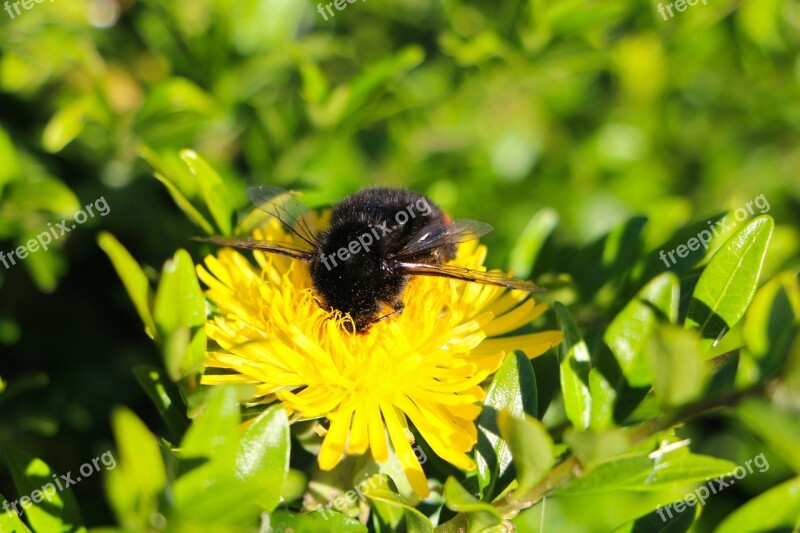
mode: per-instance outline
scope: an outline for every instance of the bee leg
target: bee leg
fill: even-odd
[[[378,318],[371,323],[372,324],[382,321],[402,312],[405,306],[401,301],[399,301],[389,306],[392,307],[393,311],[383,316]]]

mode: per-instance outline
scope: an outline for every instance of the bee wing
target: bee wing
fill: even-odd
[[[237,248],[242,249],[262,251],[286,256],[306,262],[311,260],[313,252],[292,244],[286,243],[260,240],[244,237],[235,237],[213,236],[211,237],[195,237],[193,240]]]
[[[309,218],[305,215],[311,210],[297,198],[298,194],[278,187],[261,185],[249,187],[246,192],[254,206],[260,211],[278,219],[283,226],[312,247],[316,245],[316,233]],[[263,216],[253,209],[240,223],[236,231],[248,232],[263,222]]]
[[[396,259],[410,258],[423,252],[449,244],[455,244],[476,239],[492,231],[493,227],[486,223],[468,219],[455,219],[450,224],[438,223],[427,226],[414,235],[401,250],[389,256],[389,258]]]
[[[490,285],[494,285],[530,292],[543,292],[547,290],[532,283],[532,282],[512,277],[502,272],[491,272],[479,271],[459,266],[423,263],[399,262],[397,264],[405,274],[443,277]]]

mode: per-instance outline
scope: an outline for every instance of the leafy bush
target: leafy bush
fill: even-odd
[[[0,439],[8,469],[0,475],[1,498],[25,511],[0,510],[1,531],[205,531],[466,531],[790,531],[799,526],[800,303],[797,162],[797,22],[792,1],[698,3],[664,21],[655,5],[625,0],[607,3],[521,1],[356,2],[325,20],[314,4],[287,0],[118,2],[37,3],[13,17],[0,14],[0,250],[33,249],[29,242],[100,198],[108,200],[109,216],[92,216],[51,245],[0,269],[0,341],[3,345]],[[282,391],[262,393],[263,382],[208,386],[214,357],[228,349],[209,333],[210,324],[224,317],[199,270],[213,248],[188,241],[193,235],[242,235],[247,186],[258,182],[303,191],[303,201],[318,210],[369,184],[403,186],[427,194],[452,215],[490,221],[497,230],[485,238],[489,267],[503,265],[549,289],[532,303],[510,302],[505,311],[530,318],[518,332],[481,330],[490,342],[521,342],[481,368],[479,409],[462,407],[477,427],[464,469],[417,419],[390,436],[387,460],[375,460],[376,449],[338,458],[335,468],[323,461],[333,416],[308,417],[290,407]],[[406,438],[421,466],[428,495],[409,476],[414,466],[396,447]],[[267,270],[261,257],[247,255],[251,268]],[[62,488],[65,471],[82,480]]]

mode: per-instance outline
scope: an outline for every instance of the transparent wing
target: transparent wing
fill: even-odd
[[[286,256],[307,262],[311,261],[312,253],[313,252],[292,244],[277,242],[259,240],[245,237],[240,238],[236,237],[213,236],[211,237],[199,237],[193,238],[193,240],[237,248],[251,250],[257,250]]]
[[[237,228],[237,232],[248,233],[263,223],[265,217],[260,213],[265,213],[279,220],[283,226],[312,247],[316,244],[316,235],[310,215],[310,209],[297,198],[297,193],[273,186],[252,186],[247,189],[247,194],[253,204],[257,208],[244,217]]]
[[[473,270],[468,268],[450,265],[404,262],[399,262],[398,266],[407,274],[428,276],[443,277],[484,284],[495,285],[530,292],[545,292],[545,288],[539,287],[529,281],[518,279],[501,272],[488,272]]]
[[[438,223],[427,226],[414,235],[410,240],[400,251],[389,255],[389,258],[396,259],[410,258],[426,251],[450,244],[456,244],[476,239],[492,231],[493,227],[486,223],[468,219],[455,219],[450,224]]]

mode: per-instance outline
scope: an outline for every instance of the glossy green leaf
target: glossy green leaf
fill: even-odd
[[[497,413],[505,409],[517,417],[525,413],[536,416],[537,412],[537,389],[535,376],[530,361],[521,353],[514,352],[507,355],[502,365],[495,375],[489,388],[484,403],[484,407],[478,420],[478,444],[476,450],[476,459],[479,483],[484,499],[491,499],[511,481],[509,467],[512,457],[508,444],[501,438],[497,423]]]
[[[366,533],[368,528],[355,519],[334,511],[314,511],[303,514],[295,514],[288,511],[280,510],[271,514],[269,518],[269,531],[284,532],[292,531],[296,533]]]
[[[681,229],[666,241],[662,243],[646,256],[634,270],[634,279],[641,283],[653,278],[662,273],[667,269],[676,275],[681,276],[690,271],[708,255],[720,244],[720,240],[728,236],[729,232],[715,232],[712,228],[715,223],[725,217],[724,213],[720,213],[701,221],[696,222]],[[692,238],[698,242],[690,248],[689,243]],[[679,254],[677,249],[682,246]],[[707,246],[701,243],[706,242]],[[669,252],[673,252],[670,257]]]
[[[178,523],[192,524],[195,528],[218,529],[227,527],[241,530],[258,519],[265,512],[260,503],[266,487],[262,481],[252,478],[241,480],[231,476],[231,466],[229,462],[215,460],[196,467],[181,476],[174,484],[174,504],[173,511],[175,519]]]
[[[694,522],[698,507],[696,506],[684,506],[680,512],[673,508],[668,509],[672,515],[671,519],[667,513],[667,509],[661,508],[626,524],[614,530],[614,533],[687,533]]]
[[[278,404],[267,409],[256,418],[247,428],[241,438],[236,459],[235,476],[239,479],[257,479],[262,483],[263,493],[258,503],[264,508],[271,511],[278,505],[289,468],[290,450],[290,439],[288,419],[284,407]]]
[[[730,514],[715,531],[715,533],[759,533],[769,531],[796,531],[800,514],[800,478],[796,477],[772,488],[751,500]]]
[[[591,399],[591,418],[590,427],[597,430],[601,430],[610,427],[614,421],[614,409],[617,398],[617,392],[614,387],[598,368],[592,368],[589,373],[589,388]]]
[[[198,226],[208,235],[214,234],[215,232],[213,227],[206,219],[171,181],[165,176],[158,172],[154,172],[154,177],[165,186],[173,199],[180,209]]]
[[[743,327],[743,337],[749,353],[758,361],[763,377],[772,377],[779,371],[787,357],[791,341],[796,329],[796,324],[800,323],[800,289],[795,272],[784,272],[771,280],[758,290],[746,314]]]
[[[649,341],[659,323],[667,322],[674,323],[677,319],[679,295],[679,280],[675,274],[665,273],[650,281],[616,316],[607,329],[603,338],[613,353],[629,385],[634,387],[649,386],[652,380],[646,358],[646,350]]]
[[[232,222],[235,206],[227,187],[215,169],[193,150],[181,150],[180,156],[196,178],[200,192],[217,226],[223,235],[230,235],[232,228]]]
[[[161,453],[159,442],[138,417],[126,408],[116,409],[111,420],[118,451],[118,467],[109,472],[108,490],[111,503],[124,522],[141,525],[146,524],[151,513],[157,510],[157,497],[166,484],[166,472]]]
[[[186,409],[178,389],[163,371],[154,367],[142,366],[136,366],[133,371],[137,380],[159,411],[173,435],[179,439],[184,433],[189,425],[186,417]]]
[[[632,433],[623,428],[613,428],[600,431],[577,431],[570,429],[565,431],[563,440],[585,468],[590,468],[597,464],[626,453],[634,445]]]
[[[205,321],[205,303],[192,260],[188,253],[181,249],[176,252],[175,256],[164,264],[155,298],[153,315],[160,336],[164,341],[166,365],[170,376],[174,381],[198,371],[203,361],[206,345],[204,325]]]
[[[244,526],[252,521],[273,504],[281,488],[267,473],[278,471],[284,462],[288,444],[281,414],[272,412],[266,414],[252,433],[247,433],[247,445],[239,438],[239,402],[252,393],[252,387],[217,386],[210,389],[200,414],[184,436],[179,456],[185,465],[192,467],[180,476],[173,486],[175,514],[183,521],[189,523]],[[275,450],[268,450],[253,443],[260,437],[275,445]],[[285,468],[281,469],[278,480],[285,480]]]
[[[443,493],[445,504],[451,510],[464,513],[468,515],[475,513],[481,515],[487,515],[493,518],[492,522],[498,523],[501,517],[497,508],[490,504],[479,500],[468,491],[453,477],[449,477],[445,483]],[[484,522],[488,517],[484,516],[480,518]]]
[[[584,476],[575,479],[563,487],[555,490],[556,494],[591,494],[611,492],[620,490],[643,491],[661,490],[666,487],[679,487],[704,482],[711,478],[723,476],[733,471],[736,465],[729,461],[697,454],[657,457],[653,454],[637,454],[609,460],[598,465]]]
[[[394,481],[387,473],[381,473],[370,475],[365,471],[363,480],[351,482],[350,478],[345,481],[345,486],[353,484],[353,493],[344,492],[340,497],[344,498],[346,506],[340,505],[334,508],[343,512],[348,510],[352,513],[357,508],[359,493],[368,498],[374,492],[376,499],[369,499],[375,514],[375,519],[389,528],[397,529],[406,517],[406,508],[409,504],[405,497],[400,494]],[[337,501],[331,496],[326,508],[330,510],[330,504]],[[331,488],[332,495],[336,489]]]
[[[240,415],[237,389],[233,386],[215,386],[210,389],[207,396],[200,415],[194,420],[181,443],[181,450],[183,455],[189,457],[212,457],[217,453],[228,453],[232,458],[237,448],[237,429],[240,422]]]
[[[145,326],[146,333],[152,338],[156,338],[156,326],[150,311],[150,303],[152,296],[148,280],[141,268],[126,249],[119,242],[114,236],[103,231],[98,238],[98,244],[108,256],[114,267]]]
[[[553,442],[547,430],[539,420],[524,414],[515,416],[505,410],[498,412],[498,425],[502,438],[507,442],[512,454],[517,475],[517,491],[523,495],[543,478],[553,465],[555,461],[555,454]]]
[[[744,315],[755,293],[764,259],[774,224],[773,219],[766,215],[756,218],[738,231],[716,252],[700,277],[693,293],[686,321],[688,327],[696,328],[704,339],[703,344],[707,349],[721,336],[731,329]]]
[[[382,485],[365,492],[365,496],[374,502],[379,502],[385,505],[401,510],[405,519],[405,525],[406,531],[417,533],[433,533],[433,525],[429,519],[412,505],[411,505],[399,494],[392,490],[388,483],[383,483]]]
[[[545,208],[540,210],[532,217],[512,248],[510,256],[510,265],[516,276],[524,278],[529,277],[543,245],[558,223],[559,219],[558,213],[554,210],[549,208]]]
[[[0,508],[0,531],[12,533],[31,533],[30,530],[14,511],[11,503],[14,499],[9,500],[0,493],[0,500],[9,503],[7,508]]]
[[[567,417],[574,426],[579,429],[586,429],[591,425],[592,405],[592,400],[589,387],[589,375],[591,368],[591,360],[588,348],[576,326],[567,308],[562,304],[557,302],[554,307],[559,326],[564,334],[564,341],[559,345],[558,350],[560,362],[560,378]]]
[[[20,503],[33,530],[58,533],[63,532],[85,532],[80,512],[73,493],[68,484],[79,483],[82,479],[77,471],[63,474],[53,472],[45,462],[30,455],[25,451],[9,446],[4,453],[16,487]],[[68,481],[60,476],[67,476]]]

